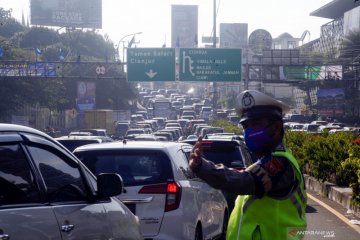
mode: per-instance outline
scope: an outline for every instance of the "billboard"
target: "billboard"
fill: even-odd
[[[279,69],[280,76],[280,80],[292,81],[293,80],[341,80],[342,78],[342,67],[341,65],[313,66],[297,66],[293,65],[295,66],[280,66]]]
[[[96,94],[96,83],[92,82],[78,81],[77,84],[77,90],[76,107],[78,112],[83,112],[86,110],[92,110],[96,108],[96,102],[95,98]]]
[[[172,5],[172,9],[171,16],[172,26],[171,47],[177,48],[182,47],[193,48],[198,46],[198,5]]]
[[[345,102],[345,92],[343,88],[335,88],[331,89],[319,89],[317,92],[317,106],[319,115],[333,117],[333,116],[342,115],[344,114]]]
[[[63,27],[90,28],[95,28],[102,29],[102,0],[31,0],[30,4],[31,14],[31,24],[34,25],[54,26]]]
[[[220,48],[243,48],[245,49],[247,45],[248,33],[248,24],[246,23],[221,23],[220,26]]]

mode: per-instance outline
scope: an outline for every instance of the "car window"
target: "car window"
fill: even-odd
[[[128,150],[124,151],[93,151],[85,152],[87,151],[75,152],[75,155],[92,171],[94,175],[98,175],[100,173],[117,173],[122,177],[124,186],[134,186],[148,184],[154,184],[167,182],[167,180],[172,178],[172,171],[170,161],[167,155],[161,151],[153,150]]]
[[[192,172],[189,167],[189,162],[188,164],[189,158],[188,160],[191,149],[191,147],[184,146],[183,148],[177,151],[174,157],[177,166],[183,173],[185,178],[190,179],[194,178],[195,176]]]
[[[29,145],[28,148],[30,153],[44,180],[44,183],[46,187],[47,197],[49,201],[57,202],[68,201],[82,201],[86,200],[86,191],[84,183],[82,179],[80,171],[77,164],[66,158],[66,156],[62,154],[51,151],[39,145]]]
[[[21,148],[19,144],[12,144],[10,145],[0,145],[0,205],[16,204],[31,203],[40,202],[40,193],[36,184],[35,183],[35,179],[24,153]]]
[[[205,158],[217,164],[221,163],[228,167],[234,167],[231,165],[235,163],[237,167],[244,167],[244,164],[242,156],[240,150],[238,146],[222,146],[222,148],[220,149],[216,147],[206,148],[204,146],[204,153],[203,151],[204,158]]]
[[[247,167],[253,164],[256,160],[253,159],[257,159],[253,156],[252,156],[248,149],[245,147],[243,147],[242,150],[243,155],[245,163],[246,166],[244,167]]]

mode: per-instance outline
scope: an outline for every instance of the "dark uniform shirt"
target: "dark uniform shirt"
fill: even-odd
[[[239,195],[256,195],[259,199],[265,195],[275,198],[282,198],[289,194],[295,187],[297,183],[293,168],[289,160],[283,157],[274,156],[270,153],[255,161],[256,162],[242,171],[237,170],[225,167],[223,164],[214,164],[214,163],[203,158],[201,164],[195,171],[198,177],[206,181],[210,185],[215,188]],[[279,145],[275,151],[285,151],[282,145]]]

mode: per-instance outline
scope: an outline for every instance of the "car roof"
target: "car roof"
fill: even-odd
[[[141,149],[148,150],[150,149],[155,150],[159,150],[169,148],[175,148],[181,146],[188,145],[188,144],[181,142],[176,142],[154,141],[129,141],[123,140],[125,141],[120,141],[87,146],[82,146],[76,149],[76,151],[89,150],[95,150],[116,149]]]
[[[234,145],[239,145],[241,144],[240,141],[230,138],[216,138],[212,139],[203,139],[202,141],[208,144],[211,143],[222,145],[223,144],[225,145],[230,143]],[[194,145],[197,141],[197,139],[186,139],[180,142],[186,143],[190,143],[188,144]]]
[[[0,123],[0,131],[3,132],[25,132],[32,133],[48,137],[49,138],[50,136],[39,130],[25,126],[21,125],[13,124]]]

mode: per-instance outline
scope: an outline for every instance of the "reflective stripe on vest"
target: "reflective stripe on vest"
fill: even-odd
[[[255,195],[238,196],[236,200],[235,206],[230,216],[227,235],[227,239],[231,240],[238,239],[262,239],[298,239],[303,237],[290,235],[290,230],[296,229],[301,230],[305,230],[306,226],[306,215],[305,211],[306,205],[306,198],[303,178],[296,160],[291,153],[285,152],[275,152],[273,155],[287,158],[292,163],[291,165],[298,183],[295,189],[287,196],[281,199],[276,199],[266,196],[258,200]]]

